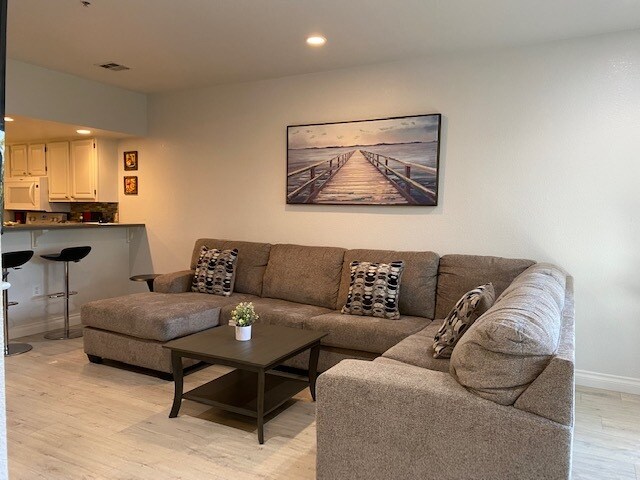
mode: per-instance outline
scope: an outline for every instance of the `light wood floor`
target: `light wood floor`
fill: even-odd
[[[148,376],[102,365],[89,364],[82,351],[81,339],[62,341],[45,341],[38,337],[29,337],[35,350],[21,356],[6,358],[7,414],[10,479],[155,479],[311,479],[315,477],[315,438],[314,405],[306,391],[297,396],[290,405],[265,425],[266,444],[258,446],[254,424],[242,417],[214,410],[186,400],[177,419],[168,419],[173,390],[172,383]],[[595,389],[579,388],[576,399],[577,409],[575,434],[574,479],[640,479],[640,397]],[[229,371],[222,367],[213,366],[185,377],[185,390]]]

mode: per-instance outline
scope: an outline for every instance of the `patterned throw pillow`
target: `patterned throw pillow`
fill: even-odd
[[[230,296],[233,290],[238,253],[237,249],[229,250],[209,249],[203,245],[201,251],[196,267],[191,290],[194,292],[206,293],[224,296]]]
[[[445,319],[443,324],[435,336],[433,347],[434,351],[433,358],[450,358],[454,347],[463,335],[476,320],[492,306],[495,300],[495,292],[492,283],[488,283],[469,291],[457,302],[452,310]]]
[[[401,277],[404,267],[404,261],[392,262],[388,264],[355,261],[350,264],[351,278],[347,300],[342,309],[342,314],[350,314],[377,317],[391,319],[399,319],[400,314],[398,309]]]

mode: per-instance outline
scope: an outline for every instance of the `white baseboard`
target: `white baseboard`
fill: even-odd
[[[38,322],[19,325],[14,325],[10,326],[10,339],[14,340],[21,337],[43,333],[52,330],[63,328],[64,324],[64,317],[48,318]],[[70,315],[69,320],[70,325],[79,325],[81,322],[79,313]]]
[[[640,379],[638,378],[619,376],[581,370],[575,370],[575,377],[576,385],[609,390],[632,394],[640,395]]]

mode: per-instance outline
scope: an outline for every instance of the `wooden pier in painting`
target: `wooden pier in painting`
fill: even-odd
[[[351,151],[287,174],[289,178],[302,175],[310,177],[286,196],[291,203],[336,204],[368,204],[413,205],[421,203],[426,199],[435,203],[436,193],[411,178],[413,172],[417,170],[435,177],[438,171],[434,168],[403,161],[361,149]]]

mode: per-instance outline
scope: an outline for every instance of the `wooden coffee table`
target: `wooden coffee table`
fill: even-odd
[[[184,398],[252,417],[257,419],[259,444],[264,444],[264,417],[308,386],[314,401],[320,341],[327,333],[284,327],[254,324],[251,341],[235,341],[235,327],[223,326],[167,342],[163,347],[171,349],[172,364],[175,387],[173,404],[169,417],[173,418],[177,416]],[[235,370],[183,394],[183,370],[181,361],[183,357],[195,359],[208,363],[235,367]],[[283,362],[310,348],[308,380],[293,378],[269,371]]]

